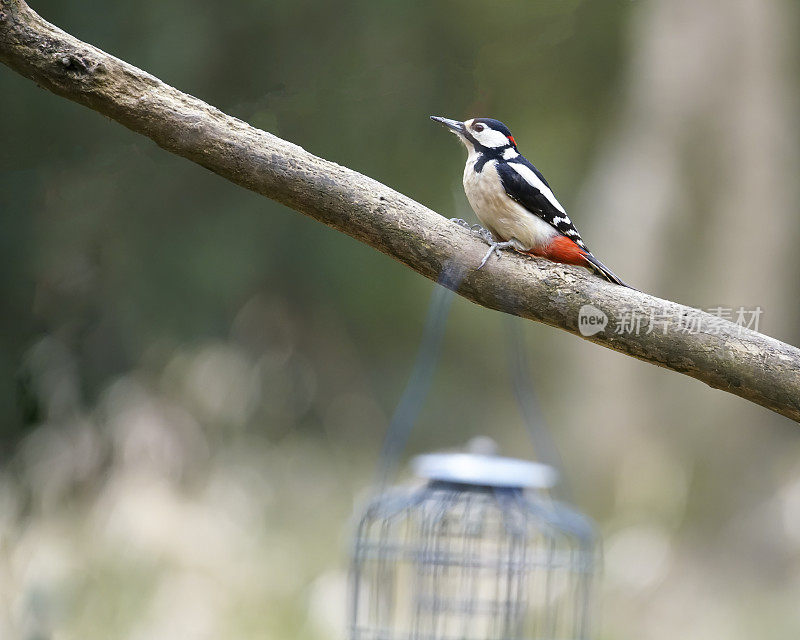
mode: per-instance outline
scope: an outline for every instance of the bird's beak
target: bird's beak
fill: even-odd
[[[454,132],[458,134],[463,134],[465,130],[464,123],[459,121],[437,116],[430,116],[431,120],[439,123],[448,128]]]

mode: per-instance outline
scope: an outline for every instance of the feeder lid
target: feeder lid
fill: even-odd
[[[490,455],[470,453],[437,453],[417,456],[411,462],[414,473],[419,477],[432,480],[483,486],[515,488],[551,488],[557,483],[557,471],[548,465],[516,459]]]

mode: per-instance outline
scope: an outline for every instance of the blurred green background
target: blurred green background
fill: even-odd
[[[323,640],[342,637],[347,548],[353,510],[371,480],[387,422],[407,380],[433,285],[390,258],[174,156],[97,114],[48,93],[0,67],[0,416],[0,638],[160,639],[261,638]],[[761,332],[799,345],[800,203],[798,4],[789,0],[711,0],[432,2],[153,1],[40,0],[32,7],[61,28],[228,112],[336,162],[368,174],[450,217],[472,217],[462,191],[463,149],[427,116],[493,116],[509,124],[524,154],[542,170],[595,253],[632,285],[697,308],[762,306]],[[524,333],[541,410],[565,461],[576,503],[600,524],[606,549],[598,639],[788,638],[800,634],[800,445],[797,424],[685,377],[615,354],[551,328],[525,323]],[[506,453],[533,455],[506,376],[505,323],[499,314],[456,300],[438,373],[406,453],[461,445],[475,434],[490,434]]]

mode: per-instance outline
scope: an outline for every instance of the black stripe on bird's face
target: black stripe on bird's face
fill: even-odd
[[[481,172],[485,164],[492,160],[507,160],[518,155],[516,148],[516,143],[508,128],[502,123],[496,120],[488,118],[476,118],[464,122],[464,131],[462,136],[480,156],[473,167],[476,172]]]
[[[493,150],[505,150],[511,148],[516,149],[516,143],[509,129],[502,122],[488,118],[475,118],[465,122],[465,131],[477,149],[479,146],[481,151],[486,149]]]

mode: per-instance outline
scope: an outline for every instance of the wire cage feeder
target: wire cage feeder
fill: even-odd
[[[568,640],[589,638],[590,599],[598,557],[595,530],[588,518],[550,496],[557,474],[551,467],[537,463],[486,455],[460,453],[421,455],[412,461],[413,470],[422,483],[412,487],[396,487],[372,498],[358,524],[351,569],[349,640]]]

